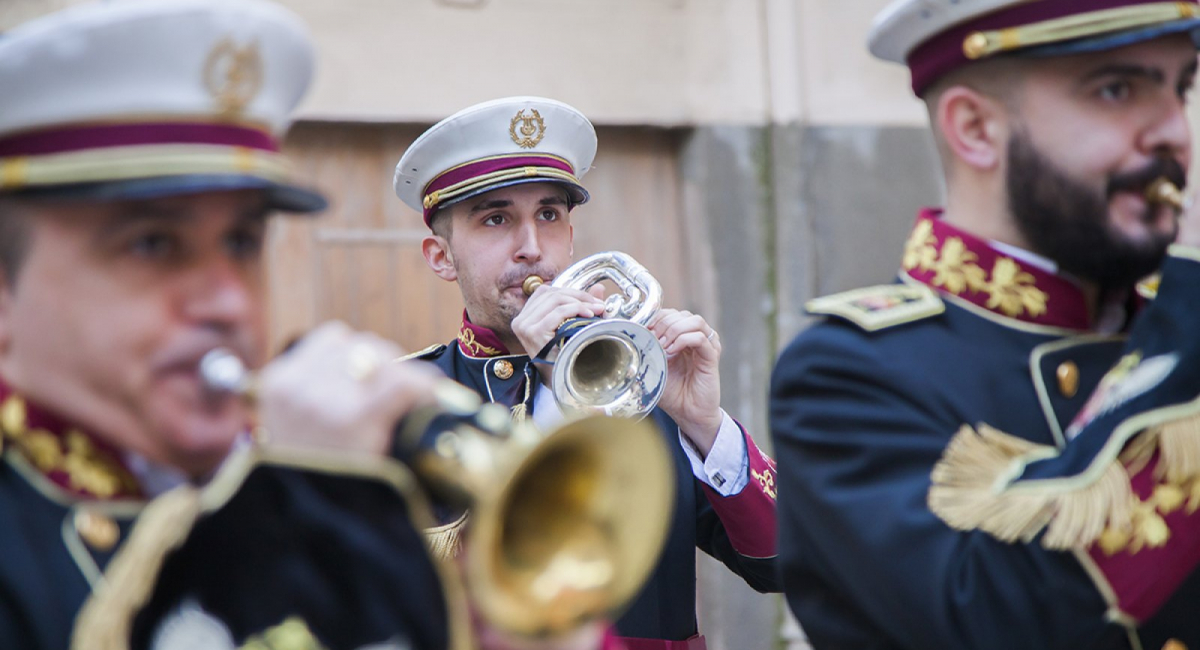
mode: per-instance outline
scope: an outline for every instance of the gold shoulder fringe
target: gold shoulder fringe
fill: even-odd
[[[451,523],[425,530],[426,539],[432,555],[441,560],[453,560],[458,554],[462,544],[462,535],[465,528],[469,513],[464,513],[459,519]]]
[[[1158,467],[1161,476],[1168,484],[1181,485],[1200,476],[1200,414],[1165,423],[1151,430],[1157,436],[1160,455],[1160,463]]]
[[[138,519],[128,539],[106,571],[106,581],[98,585],[92,597],[88,599],[76,621],[71,644],[72,650],[127,650],[135,613],[144,605],[151,595],[164,560],[170,552],[184,542],[201,512],[200,494],[194,487],[184,486],[171,491],[152,501]]]
[[[1009,488],[1006,483],[1028,460],[1047,457],[1057,453],[1053,447],[1033,443],[981,424],[978,431],[966,425],[957,432],[934,468],[928,502],[930,509],[950,527],[962,531],[982,530],[1005,542],[1030,542],[1045,530],[1041,544],[1048,549],[1064,550],[1091,544],[1110,526],[1118,528],[1128,526],[1132,510],[1133,494],[1128,475],[1120,463],[1113,463],[1105,469],[1098,480],[1074,489],[1033,491]]]
[[[434,344],[418,351],[403,355],[394,360],[395,362],[399,362],[422,358],[423,357],[444,347],[444,344]]]

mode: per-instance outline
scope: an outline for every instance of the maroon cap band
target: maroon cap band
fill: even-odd
[[[0,157],[47,155],[105,148],[148,145],[190,144],[241,147],[278,153],[279,143],[267,133],[253,128],[229,124],[179,123],[152,123],[136,124],[130,123],[64,127],[14,135],[0,140]]]
[[[488,158],[461,165],[445,172],[435,178],[423,189],[422,196],[426,199],[438,192],[470,181],[474,179],[504,171],[525,168],[548,168],[557,170],[573,176],[575,172],[566,161],[556,156],[536,155],[516,155],[514,156],[500,156]],[[427,201],[424,211],[424,218],[426,225],[430,225],[433,217],[443,202],[436,200],[431,202]]]

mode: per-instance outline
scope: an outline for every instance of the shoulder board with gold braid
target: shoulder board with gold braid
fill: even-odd
[[[412,360],[423,360],[428,357],[437,356],[441,351],[447,347],[445,344],[435,344],[418,351],[407,354],[397,358],[396,362]]]
[[[934,290],[922,285],[888,284],[857,289],[814,299],[805,304],[809,314],[837,316],[853,323],[866,331],[872,332],[920,320],[942,314],[945,309],[944,303]]]

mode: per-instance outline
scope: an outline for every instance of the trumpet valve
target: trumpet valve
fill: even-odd
[[[534,275],[529,275],[522,284],[522,290],[526,296],[531,296],[538,288],[544,284],[544,280],[540,276]]]
[[[1185,206],[1185,198],[1183,192],[1172,182],[1165,178],[1159,178],[1148,187],[1145,194],[1147,200],[1154,204],[1164,204],[1173,208],[1178,211],[1182,211]]]

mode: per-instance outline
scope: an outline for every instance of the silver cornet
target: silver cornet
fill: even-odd
[[[560,326],[554,339],[540,355],[538,361],[553,364],[551,388],[560,406],[569,411],[639,418],[648,414],[658,403],[666,384],[666,354],[656,338],[646,327],[661,305],[662,287],[645,268],[625,253],[610,251],[589,256],[567,268],[551,282],[551,286],[585,291],[604,280],[612,281],[621,291],[606,297],[604,315],[594,319],[572,319]],[[522,286],[530,295],[544,281],[537,276],[530,276]]]

